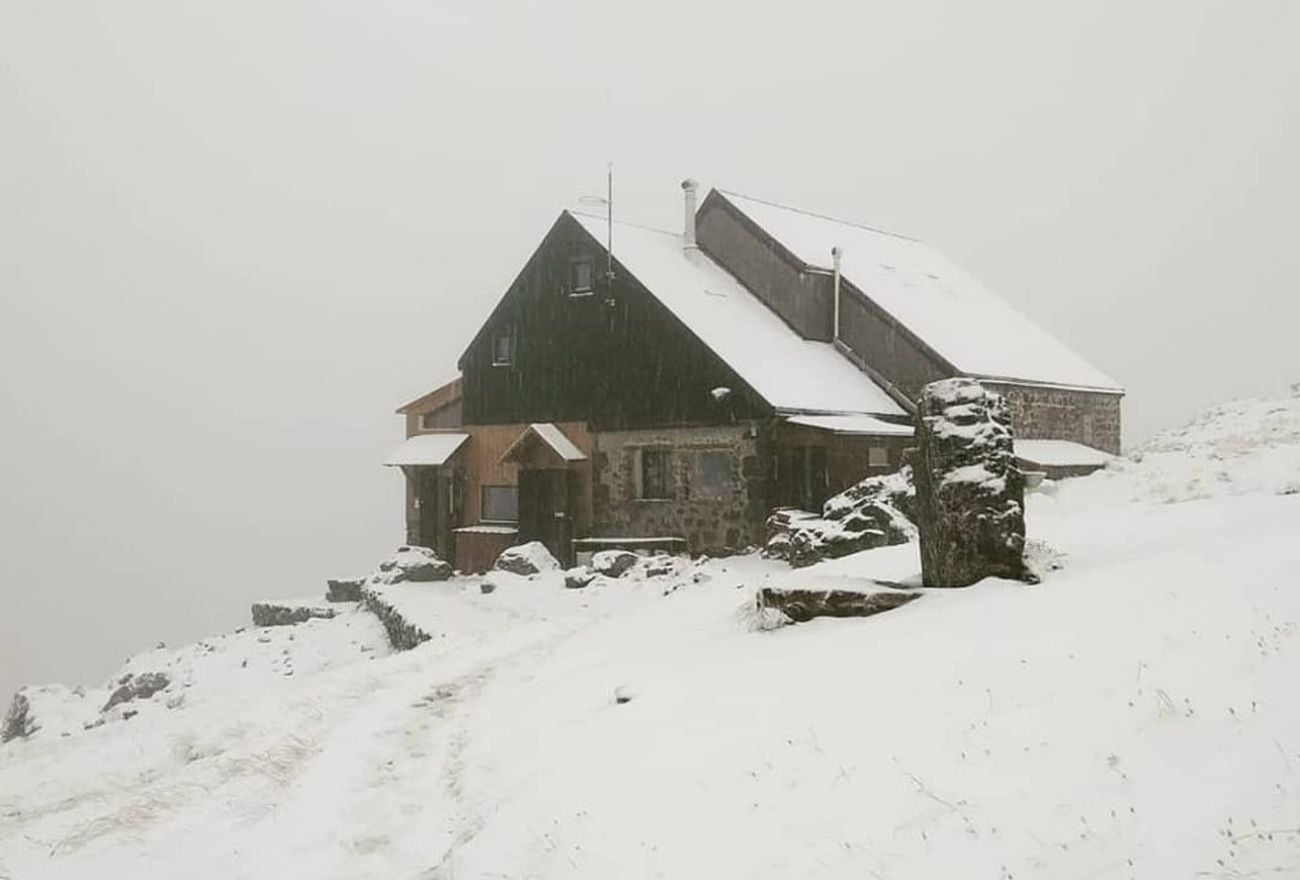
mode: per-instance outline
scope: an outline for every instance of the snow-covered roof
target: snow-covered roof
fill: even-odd
[[[722,190],[716,192],[809,267],[832,271],[831,248],[842,248],[841,271],[845,279],[958,370],[970,375],[1120,392],[1121,386],[994,294],[931,247],[909,237],[811,213]]]
[[[501,456],[502,462],[511,459],[529,437],[534,436],[548,447],[562,460],[568,462],[584,461],[588,458],[554,423],[531,423]]]
[[[617,222],[613,242],[614,258],[765,400],[776,409],[807,412],[902,414],[903,410],[884,390],[826,342],[806,341],[723,268],[700,251],[685,252],[681,235]],[[607,219],[574,212],[569,212],[599,243],[605,240]]]
[[[883,436],[911,436],[914,432],[911,425],[891,423],[866,415],[791,416],[786,418],[786,423],[820,429],[839,434]]]
[[[470,436],[466,433],[440,432],[415,435],[409,438],[382,462],[386,466],[439,466],[445,463]]]
[[[1105,466],[1114,456],[1083,444],[1062,440],[1026,439],[1014,439],[1013,444],[1016,456],[1025,461],[1044,466],[1053,467]]]

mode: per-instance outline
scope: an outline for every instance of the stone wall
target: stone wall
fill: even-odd
[[[1053,439],[1074,441],[1117,456],[1121,451],[1121,395],[1040,386],[984,381],[983,385],[1004,397],[1010,410],[1014,436],[1020,439]]]
[[[711,552],[762,544],[768,501],[765,438],[755,425],[742,424],[716,427],[671,428],[593,433],[593,502],[596,537],[683,537],[692,553]],[[670,499],[641,498],[641,455],[644,450],[667,450],[670,454]],[[726,456],[728,471],[722,482],[706,489],[702,476],[702,456],[720,453]],[[714,466],[722,460],[713,457]]]

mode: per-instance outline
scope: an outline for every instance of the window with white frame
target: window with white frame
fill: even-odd
[[[514,336],[512,324],[504,324],[494,331],[492,339],[492,364],[497,365],[508,365],[513,362],[514,350]]]

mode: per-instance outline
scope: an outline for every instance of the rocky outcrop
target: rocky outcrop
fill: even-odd
[[[384,560],[379,564],[379,572],[383,575],[382,580],[387,583],[444,581],[450,578],[453,572],[452,566],[429,549],[417,546],[400,546],[394,556]]]
[[[316,605],[306,602],[264,601],[252,604],[251,612],[254,625],[262,627],[291,625],[304,622],[313,618],[330,619],[336,615],[336,610],[332,607]]]
[[[544,545],[538,541],[534,541],[510,547],[501,553],[494,564],[494,568],[515,574],[525,576],[560,569],[560,564]]]
[[[147,699],[170,685],[170,678],[163,672],[148,672],[136,674],[129,674],[121,678],[101,711],[106,712],[120,704],[140,699]]]
[[[327,579],[327,590],[326,599],[330,602],[362,602],[362,591],[367,579],[363,578]]]
[[[827,500],[820,515],[788,508],[775,511],[767,522],[769,538],[764,549],[764,556],[789,560],[792,566],[799,567],[877,547],[908,542],[918,535],[912,519],[915,509],[915,490],[910,466],[895,473],[865,479]]]
[[[918,405],[917,450],[913,461],[916,486],[916,518],[919,532],[924,585],[934,587],[963,587],[989,576],[1017,579],[1025,578],[1024,477],[1016,465],[1009,412],[1004,399],[972,379],[948,379],[925,386]]]
[[[0,743],[6,743],[15,739],[28,737],[39,728],[32,713],[30,701],[21,689],[13,697],[0,729]]]
[[[865,617],[893,609],[912,601],[920,596],[920,592],[885,588],[877,590],[807,589],[782,587],[763,587],[758,591],[756,599],[759,610],[772,609],[779,611],[795,623],[804,622],[820,616],[843,617]]]

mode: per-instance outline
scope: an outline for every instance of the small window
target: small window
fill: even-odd
[[[439,427],[437,416],[437,411],[421,413],[419,417],[419,429],[426,431],[433,430]]]
[[[518,486],[482,486],[481,491],[481,520],[489,522],[518,522]]]
[[[868,449],[868,465],[871,467],[888,467],[889,463],[889,458],[888,451],[885,447],[873,446]]]
[[[641,490],[640,497],[644,499],[669,499],[673,497],[670,475],[671,451],[646,449],[641,451]]]
[[[513,361],[513,353],[514,343],[512,327],[508,324],[497,329],[494,333],[492,347],[493,365],[510,365]]]
[[[721,451],[704,451],[697,454],[695,458],[692,484],[693,494],[700,498],[720,498],[730,494],[734,487],[734,460],[731,454]]]
[[[576,260],[570,264],[570,293],[590,293],[593,289],[593,263],[588,260]]]

